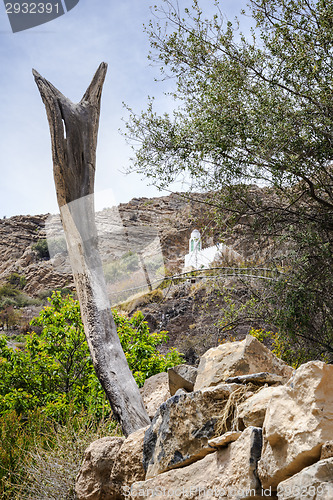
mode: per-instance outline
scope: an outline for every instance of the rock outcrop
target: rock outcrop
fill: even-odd
[[[148,241],[152,234],[159,236],[164,258],[168,265],[168,269],[176,272],[181,270],[191,231],[191,220],[199,216],[202,211],[202,204],[188,199],[181,193],[175,193],[168,196],[153,198],[134,198],[128,203],[121,204],[117,207],[106,209],[96,214],[96,222],[99,230],[102,255],[106,254],[112,257],[119,257],[119,252],[127,252],[131,250],[131,246],[140,247],[143,237]],[[60,219],[49,214],[32,216],[16,216],[5,219],[0,219],[0,282],[15,271],[28,278],[24,291],[30,295],[36,296],[43,290],[73,285],[70,267],[57,254],[55,260],[40,259],[32,247],[35,243],[48,237],[51,243],[63,237]],[[204,195],[196,194],[200,202]],[[124,242],[126,238],[127,246],[124,251]]]
[[[243,343],[235,343],[224,350],[228,353],[232,352],[232,363],[225,362],[225,371],[219,366],[212,375],[211,365],[207,373],[207,387],[201,375],[201,389],[188,392],[179,387],[177,394],[167,399],[158,409],[150,426],[128,437],[118,448],[111,451],[109,476],[104,485],[104,498],[125,499],[154,498],[163,500],[167,498],[244,500],[269,498],[283,500],[331,500],[333,496],[333,366],[319,361],[309,362],[294,370],[263,350],[264,356],[256,356],[252,364],[244,361],[244,343],[251,346],[252,342],[248,340]],[[85,458],[76,487],[79,500],[91,499],[85,492],[93,491],[100,482],[100,474],[92,464],[93,475],[87,474],[87,468],[92,460]],[[242,384],[226,383],[231,372],[230,365],[234,371],[247,371],[249,366],[256,366],[259,371],[249,378],[233,373]],[[81,471],[85,471],[85,487],[80,489]],[[263,374],[269,366],[268,382],[263,387],[258,383],[268,379]],[[209,354],[201,365],[207,368],[206,359],[212,359]],[[255,344],[255,351],[257,355],[261,348]],[[86,481],[89,477],[92,483],[90,489]],[[223,428],[218,424],[221,419],[225,422]],[[268,385],[271,380],[276,385]],[[285,381],[291,372],[292,377]]]
[[[237,441],[231,443],[228,447],[220,448],[212,454],[186,467],[174,469],[142,482],[135,482],[129,490],[130,498],[137,500],[145,496],[144,492],[154,492],[154,498],[160,500],[168,498],[186,498],[191,499],[208,498],[212,500],[224,498],[236,499],[255,498],[261,486],[255,473],[257,462],[260,456],[261,444],[261,428],[248,427],[242,434]]]
[[[179,365],[168,369],[168,373],[169,387],[171,396],[173,396],[179,389],[183,389],[189,392],[193,391],[197,375],[197,370],[194,366],[186,365]]]
[[[162,372],[151,377],[146,380],[143,386],[140,390],[142,398],[148,414],[151,419],[153,418],[157,411],[160,406],[171,396],[169,388],[169,381],[167,372]]]
[[[333,458],[330,458],[321,460],[310,466],[303,469],[298,473],[283,482],[280,482],[277,488],[278,499],[280,500],[309,499],[332,500],[333,496]]]
[[[225,343],[215,348],[209,349],[201,358],[194,388],[195,392],[203,387],[213,386],[230,377],[236,377],[241,375],[254,374],[261,372],[268,372],[282,377],[282,380],[287,381],[293,373],[293,369],[272,354],[273,353],[255,338],[248,335],[245,340],[237,342],[231,342]]]
[[[208,444],[208,440],[215,435],[217,423],[226,401],[239,386],[235,384],[221,384],[213,388],[208,388],[187,394],[176,395],[167,400],[158,410],[149,429],[145,432],[143,460],[148,479],[170,469],[184,466],[202,458],[207,454],[214,451]]]
[[[270,400],[263,425],[264,442],[262,455],[259,464],[258,473],[264,488],[276,488],[278,484],[320,459],[322,445],[332,438],[333,426],[333,365],[328,365],[320,361],[311,361],[301,366],[287,384],[276,389]]]

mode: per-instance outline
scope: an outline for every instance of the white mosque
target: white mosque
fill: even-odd
[[[185,261],[184,270],[185,272],[190,270],[205,269],[209,268],[212,262],[223,256],[228,260],[234,260],[239,261],[243,260],[241,255],[230,247],[224,244],[218,243],[217,244],[203,249],[200,232],[196,229],[194,229],[191,234],[189,242],[189,253],[185,255]]]

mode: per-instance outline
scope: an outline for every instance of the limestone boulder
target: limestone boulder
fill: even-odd
[[[169,389],[169,380],[167,372],[162,372],[146,379],[144,384],[140,391],[145,406],[148,414],[151,419],[153,418],[157,410],[163,402],[164,403],[171,395]]]
[[[104,437],[93,442],[86,450],[81,468],[76,479],[75,489],[76,495],[78,500],[111,500],[115,498],[113,494],[109,489],[109,480],[111,471],[116,460],[119,451],[123,443],[125,438],[121,437]]]
[[[206,498],[210,500],[224,499],[229,500],[241,500],[262,498],[259,496],[261,489],[256,474],[256,468],[261,449],[262,438],[261,429],[248,427],[236,441],[223,448],[219,448],[216,452],[206,456],[201,460],[184,467],[171,470],[142,482],[137,482],[127,489],[128,497],[134,500],[153,497],[158,500],[169,498],[184,498],[192,500]]]
[[[290,378],[294,370],[281,360],[277,358],[274,354],[254,337],[248,335],[243,341],[226,343],[214,348],[210,349],[201,357],[194,389],[196,391],[205,387],[210,387],[219,384],[229,378],[238,376],[263,372],[268,372],[282,377],[281,381],[284,383]]]
[[[193,391],[197,375],[197,370],[194,366],[182,364],[168,369],[169,386],[171,397],[176,393],[178,389],[184,389],[188,392]]]
[[[117,458],[113,465],[108,482],[105,486],[104,490],[106,494],[113,495],[112,498],[119,500],[125,498],[124,489],[126,485],[130,485],[136,481],[140,481],[145,479],[145,472],[142,461],[143,455],[143,444],[146,427],[139,430],[129,435],[122,444],[117,455]]]
[[[333,496],[333,458],[329,458],[327,459],[321,460],[310,466],[305,468],[301,471],[290,478],[280,483],[277,488],[278,500],[293,500],[297,499],[312,500],[332,500]]]
[[[273,395],[276,391],[276,387],[264,387],[259,391],[255,393],[244,401],[238,405],[238,414],[237,412],[238,427],[241,429],[251,426],[262,427],[264,422],[266,411],[269,405],[271,399]]]
[[[299,367],[294,375],[286,385],[275,388],[266,412],[263,428],[263,447],[262,456],[259,462],[258,473],[264,488],[276,488],[279,483],[319,460],[323,443],[332,439],[333,432],[333,365],[328,365],[319,361],[312,361]]]
[[[207,454],[214,451],[208,444],[208,440],[214,436],[216,427],[224,408],[226,401],[237,388],[242,387],[236,384],[221,384],[215,387],[204,389],[200,391],[173,396],[161,405],[154,418],[151,425],[145,433],[143,459],[145,468],[147,472],[146,479],[173,468],[184,466],[202,458]]]
[[[178,395],[187,394],[187,391],[184,389],[180,388],[176,391],[175,395]]]

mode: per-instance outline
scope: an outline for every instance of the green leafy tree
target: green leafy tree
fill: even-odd
[[[223,231],[237,223],[245,225],[257,237],[266,237],[284,244],[284,255],[271,254],[271,265],[284,265],[285,275],[265,295],[272,322],[278,325],[280,333],[312,346],[315,355],[327,355],[327,359],[333,359],[333,289],[333,183],[332,152],[333,130],[332,124],[333,96],[332,80],[333,68],[333,4],[324,0],[250,0],[246,13],[252,17],[254,28],[248,37],[240,32],[238,22],[226,22],[217,1],[215,14],[208,19],[197,0],[182,13],[176,1],[162,0],[161,5],[154,8],[155,17],[146,29],[151,43],[150,59],[160,67],[162,78],[174,78],[175,84],[171,93],[177,106],[172,114],[159,115],[154,109],[154,101],[150,99],[146,110],[139,115],[131,111],[127,126],[127,138],[134,143],[135,155],[132,169],[148,176],[155,185],[164,187],[184,175],[194,189],[215,191],[207,201]]]
[[[73,298],[63,299],[60,292],[55,292],[50,300],[50,305],[42,310],[38,317],[33,320],[32,324],[42,328],[41,336],[33,332],[26,336],[26,344],[23,351],[17,351],[7,347],[6,337],[0,338],[0,356],[2,360],[0,367],[1,374],[0,391],[0,414],[12,409],[23,414],[38,407],[42,407],[45,413],[56,418],[62,418],[73,406],[78,412],[83,409],[92,413],[100,413],[104,403],[104,394],[95,375],[86,344],[80,314],[79,304]]]
[[[110,414],[111,410],[94,370],[88,347],[86,342],[80,314],[79,302],[69,296],[63,297],[59,291],[53,293],[49,303],[31,323],[42,329],[40,336],[33,332],[26,336],[26,344],[24,350],[14,350],[8,347],[6,337],[0,337],[0,414],[15,410],[19,414],[25,414],[39,407],[45,414],[62,422],[70,414],[77,414],[84,411],[98,419],[105,415]],[[115,312],[115,319],[119,335],[129,364],[139,385],[143,384],[145,378],[182,362],[181,354],[174,350],[164,356],[158,352],[157,346],[167,339],[166,332],[150,334],[147,323],[143,321],[143,313],[137,313],[130,319],[122,317]]]

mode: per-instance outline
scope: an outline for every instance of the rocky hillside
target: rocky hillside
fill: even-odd
[[[150,243],[154,238],[159,237],[165,267],[168,274],[180,272],[184,264],[184,256],[188,251],[188,242],[192,229],[197,228],[201,231],[203,247],[210,246],[221,240],[249,261],[257,261],[271,249],[269,238],[259,241],[249,237],[240,225],[236,226],[231,234],[219,234],[214,225],[210,207],[202,203],[206,195],[195,194],[191,200],[183,193],[174,193],[169,196],[154,198],[134,198],[128,203],[96,213],[96,220],[100,236],[100,249],[103,256],[108,258],[109,262],[120,257],[121,253],[134,253]],[[63,256],[51,251],[51,260],[40,256],[34,247],[37,242],[47,238],[52,243],[65,245],[59,218],[48,215],[18,216],[0,220],[0,284],[15,271],[26,278],[24,292],[35,298],[41,291],[72,286],[72,278],[69,265],[64,263]],[[257,196],[265,195],[259,188],[252,187]],[[227,219],[227,214],[219,214],[221,218]]]
[[[202,204],[189,201],[179,194],[173,194],[169,196],[149,199],[145,198],[132,199],[128,204],[121,204],[115,209],[107,209],[96,214],[97,223],[102,235],[101,244],[105,246],[105,239],[112,240],[112,250],[113,256],[117,257],[118,248],[122,247],[124,235],[129,234],[130,243],[136,248],[137,244],[136,239],[141,238],[143,234],[157,234],[160,238],[164,260],[169,272],[179,271],[183,265],[183,259],[188,247],[188,241],[193,225],[200,217],[202,210]],[[34,247],[37,242],[46,238],[47,234],[45,224],[48,223],[47,227],[49,232],[51,223],[51,235],[61,237],[61,228],[59,222],[53,219],[48,215],[18,216],[0,220],[0,282],[4,281],[11,273],[16,272],[26,277],[26,284],[23,291],[32,296],[36,296],[43,290],[71,286],[72,278],[68,268],[66,272],[59,268],[59,261],[40,257]],[[212,244],[211,238],[206,244]]]
[[[182,270],[191,232],[195,227],[201,230],[203,247],[215,244],[221,237],[212,224],[212,216],[206,205],[201,203],[205,195],[195,195],[196,201],[190,200],[179,192],[169,196],[156,198],[136,198],[127,203],[97,213],[96,218],[100,236],[99,244],[109,282],[108,286],[111,297],[114,288],[118,288],[121,277],[123,288],[132,290],[123,296],[118,294],[112,304],[117,303],[141,291],[134,288],[142,278],[131,266],[135,260],[133,254],[158,242],[162,259],[157,265],[164,264],[167,275],[174,275]],[[235,285],[230,279],[216,281],[203,279],[196,282],[170,282],[168,286],[145,296],[132,298],[121,306],[129,315],[138,309],[142,310],[152,330],[168,330],[170,337],[169,342],[161,350],[175,347],[185,354],[188,362],[194,363],[204,351],[218,343],[221,330],[219,322],[224,304],[220,291],[221,286]],[[38,297],[58,288],[74,289],[70,266],[66,257],[66,246],[59,217],[47,215],[19,216],[0,220],[0,285],[14,273],[24,278],[23,292],[31,297]],[[233,234],[223,235],[224,242],[251,261],[257,260],[259,253],[270,247],[266,242],[251,241],[240,226],[236,226]],[[249,332],[246,322],[226,337],[242,338]],[[38,251],[38,243],[45,242],[47,237],[51,258]],[[238,285],[238,296],[245,297],[248,284]],[[126,263],[125,277],[119,276],[121,266]],[[32,315],[27,311],[26,324]]]

